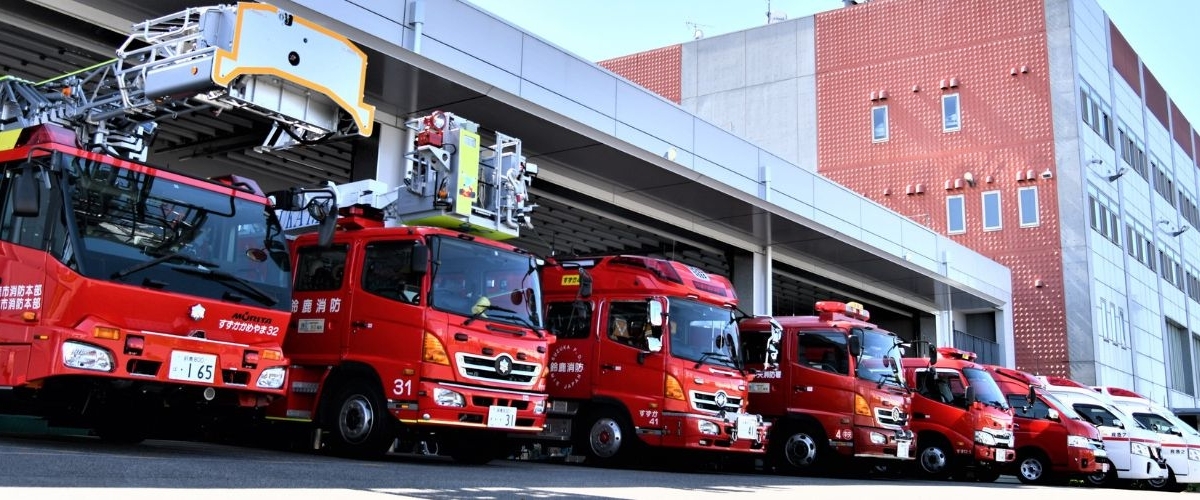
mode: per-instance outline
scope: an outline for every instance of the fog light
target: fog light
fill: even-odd
[[[533,410],[535,414],[540,414],[544,413],[545,409],[545,400],[540,400],[535,402]]]
[[[698,421],[698,429],[702,434],[709,435],[720,435],[720,427],[716,424],[712,422],[711,421]]]
[[[887,443],[887,438],[883,434],[876,432],[869,432],[869,438],[871,443],[874,444],[882,445]]]
[[[457,392],[442,388],[434,388],[433,393],[436,404],[440,406],[457,407],[465,407],[465,399],[463,395]]]

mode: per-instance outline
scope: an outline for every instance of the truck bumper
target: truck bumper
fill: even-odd
[[[974,458],[977,463],[992,463],[999,464],[1011,462],[1015,459],[1015,450],[993,446],[989,446],[974,444]]]
[[[910,430],[904,429],[899,430],[867,427],[858,427],[854,429],[853,457],[858,458],[871,458],[909,460],[915,458],[915,436]]]
[[[762,423],[762,419],[756,415],[747,415],[741,416],[754,420],[753,425],[743,421],[743,431],[739,434],[739,423],[735,417],[732,421],[709,415],[673,413],[664,413],[661,428],[639,428],[635,431],[644,441],[653,444],[656,440],[661,447],[684,449],[739,453],[762,454],[766,449],[766,438],[769,428],[769,424]]]
[[[545,409],[546,395],[537,393],[504,390],[433,381],[421,381],[413,392],[418,397],[414,400],[389,398],[388,409],[403,423],[411,425],[430,425],[490,429],[498,431],[535,434],[542,431],[545,423]]]
[[[1130,461],[1131,466],[1129,470],[1118,470],[1118,477],[1122,479],[1138,480],[1151,479],[1159,479],[1167,477],[1168,473],[1168,469],[1164,462],[1150,458],[1138,455],[1133,455]]]
[[[1097,458],[1106,458],[1107,455],[1102,451],[1098,453],[1094,450],[1090,448],[1068,447],[1067,451],[1068,461],[1066,472],[1070,474],[1089,475],[1093,473],[1102,471],[1105,463]]]

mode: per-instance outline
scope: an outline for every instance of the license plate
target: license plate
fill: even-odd
[[[214,381],[214,375],[217,355],[194,353],[183,351],[174,351],[171,355],[171,359],[168,374],[168,379],[185,381],[211,383]]]
[[[515,407],[501,406],[493,405],[489,407],[487,423],[487,427],[515,427],[516,423],[517,411]]]
[[[770,393],[770,384],[763,382],[753,382],[749,384],[749,393]]]
[[[737,439],[741,439],[754,440],[758,438],[759,419],[754,415],[740,415],[737,420]]]
[[[897,457],[902,458],[907,458],[909,454],[910,443],[906,441],[902,442],[897,442]]]
[[[995,462],[1004,462],[1006,457],[1006,450],[1002,449],[995,449]]]

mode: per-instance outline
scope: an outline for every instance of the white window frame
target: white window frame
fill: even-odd
[[[964,195],[947,196],[946,208],[947,212],[947,234],[962,234],[966,232],[966,208]],[[953,200],[957,200],[959,209],[959,216],[962,222],[962,227],[956,231],[952,226],[953,222],[952,203]]]
[[[983,228],[984,231],[995,231],[1003,229],[1002,199],[1000,190],[982,192],[981,197],[981,209]],[[989,214],[988,205],[988,197],[994,197],[996,206],[996,225],[992,226],[988,225]]]
[[[890,138],[890,129],[888,105],[881,105],[871,107],[871,134],[873,142],[887,142]],[[882,110],[883,112],[882,122],[883,126],[883,135],[879,136],[876,132],[878,128],[876,121],[876,110]]]
[[[1035,227],[1040,225],[1040,211],[1037,186],[1025,187],[1018,188],[1018,209],[1019,227]],[[1024,195],[1027,192],[1033,192],[1032,207],[1026,206]],[[1032,210],[1031,214],[1033,218],[1032,222],[1027,222],[1025,216],[1028,210]]]
[[[956,93],[944,94],[942,97],[942,105],[941,109],[942,113],[943,128],[943,132],[954,132],[962,130],[962,115],[960,94]],[[950,126],[947,111],[947,102],[951,100],[954,102],[954,112],[957,116],[957,124],[954,126]]]

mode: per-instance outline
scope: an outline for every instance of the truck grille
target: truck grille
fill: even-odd
[[[498,381],[532,387],[538,379],[541,368],[538,364],[514,360],[512,356],[505,354],[490,357],[474,354],[456,353],[458,368],[461,375],[470,379],[485,381]],[[506,374],[501,373],[505,366],[510,371]]]
[[[730,412],[738,412],[742,401],[741,397],[729,395],[723,391],[712,393],[697,391],[690,391],[690,398],[691,404],[694,410],[716,413],[721,411]],[[717,404],[718,394],[724,394],[725,403],[723,408]]]
[[[877,421],[881,424],[887,426],[895,426],[902,427],[907,425],[908,418],[908,414],[902,411],[898,407],[886,408],[876,407],[874,410]]]
[[[1104,450],[1105,448],[1104,442],[1102,440],[1092,439],[1088,439],[1089,442],[1095,449],[1100,450]]]

